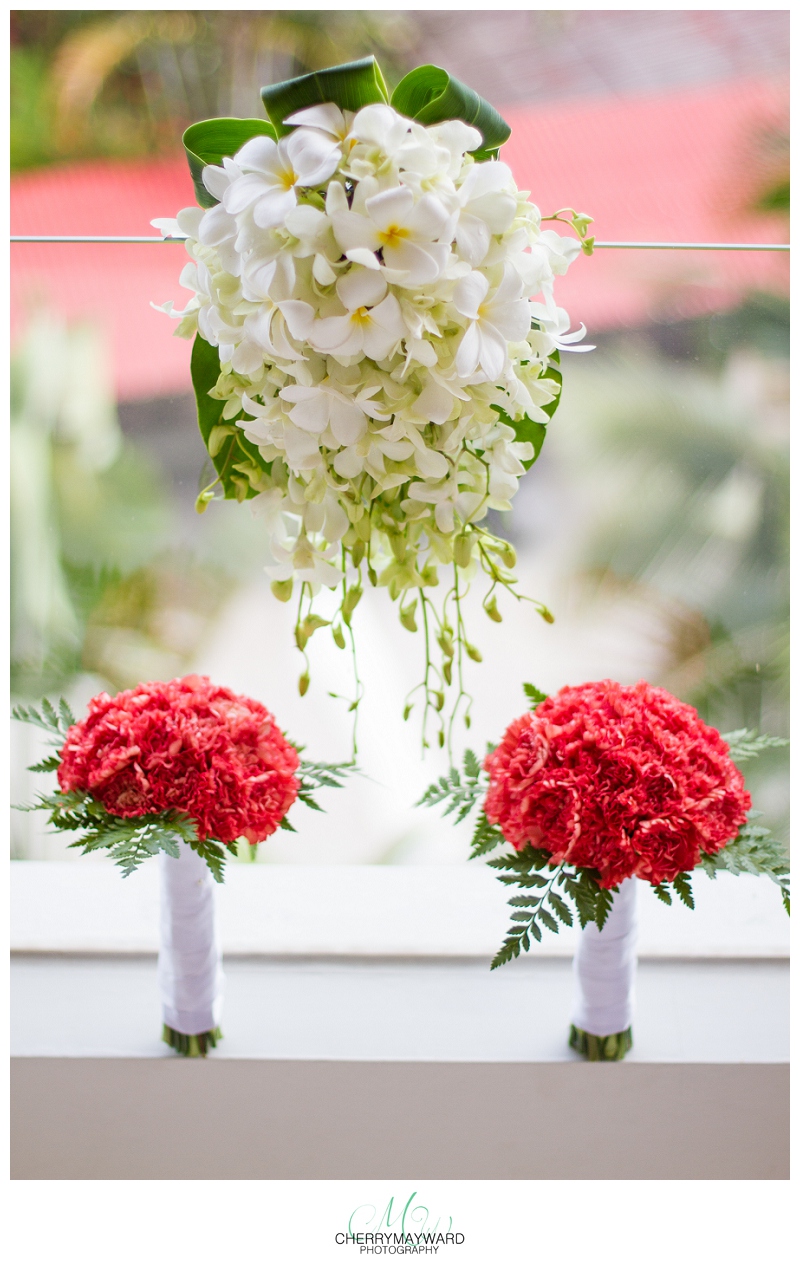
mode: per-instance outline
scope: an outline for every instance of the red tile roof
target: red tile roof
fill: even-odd
[[[591,99],[512,108],[504,112],[514,132],[502,155],[545,214],[568,204],[594,215],[596,237],[609,240],[780,241],[785,232],[775,218],[750,216],[742,209],[761,129],[781,124],[786,100],[785,85],[751,80],[698,90],[622,99]],[[18,245],[12,248],[12,324],[18,333],[31,304],[47,302],[68,318],[92,317],[106,329],[113,354],[117,389],[121,400],[189,391],[189,344],[171,337],[172,323],[149,304],[188,296],[176,284],[186,253],[178,245]],[[629,252],[606,251],[576,261],[556,293],[573,318],[594,331],[730,306],[749,288],[784,289],[788,272],[786,257],[764,254]],[[149,234],[151,217],[171,215],[194,200],[183,158],[133,163],[87,162],[20,175],[12,181],[12,233]]]

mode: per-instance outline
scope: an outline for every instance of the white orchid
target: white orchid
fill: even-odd
[[[490,294],[490,283],[485,274],[475,271],[458,281],[454,289],[453,302],[459,313],[471,320],[457,351],[456,367],[460,377],[467,379],[480,368],[487,379],[496,379],[502,374],[508,355],[507,342],[523,340],[530,329],[531,313],[529,302],[522,298],[522,280],[513,268],[507,266],[499,286]]]

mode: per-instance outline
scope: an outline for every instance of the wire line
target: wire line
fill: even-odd
[[[595,241],[594,249],[686,250],[743,251],[790,251],[790,244],[714,243],[663,242],[617,242]],[[181,244],[187,241],[186,237],[123,236],[63,235],[11,235],[10,243],[95,244],[148,244],[152,243]]]

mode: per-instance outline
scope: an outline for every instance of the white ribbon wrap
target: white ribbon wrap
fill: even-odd
[[[224,982],[221,953],[216,930],[214,889],[216,884],[205,862],[186,844],[181,844],[180,857],[174,858],[161,851],[159,857],[161,876],[161,931],[158,974],[165,1023],[179,1033],[190,1036],[212,1031],[220,1022]]]
[[[636,966],[637,921],[636,916],[636,879],[632,877],[623,881],[614,897],[611,911],[601,931],[594,922],[589,922],[579,936],[578,948],[573,961],[574,991],[572,1022],[576,1027],[593,1036],[604,1037],[623,1032],[632,1025]]]

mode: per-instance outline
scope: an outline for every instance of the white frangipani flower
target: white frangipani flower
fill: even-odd
[[[348,259],[376,270],[381,266],[375,253],[381,252],[383,262],[392,273],[392,280],[406,287],[419,287],[435,281],[443,271],[450,251],[448,244],[438,241],[448,224],[449,213],[434,195],[424,194],[416,203],[412,190],[405,185],[375,194],[364,203],[365,215],[344,208],[333,212],[332,217],[335,236]]]
[[[342,277],[337,284],[337,293],[347,311],[345,315],[322,318],[315,323],[308,336],[309,342],[317,351],[333,353],[340,357],[362,354],[376,361],[383,361],[407,332],[396,296],[387,293],[387,285],[382,276],[367,269],[357,269]]]
[[[298,128],[295,132],[277,142],[266,136],[255,136],[238,151],[234,161],[242,171],[242,176],[229,182],[222,196],[224,210],[233,216],[250,209],[256,226],[266,228],[281,224],[297,204],[297,187],[314,187],[322,184],[335,172],[341,157],[340,147],[315,129]],[[208,188],[208,179],[204,174],[204,180]]]

